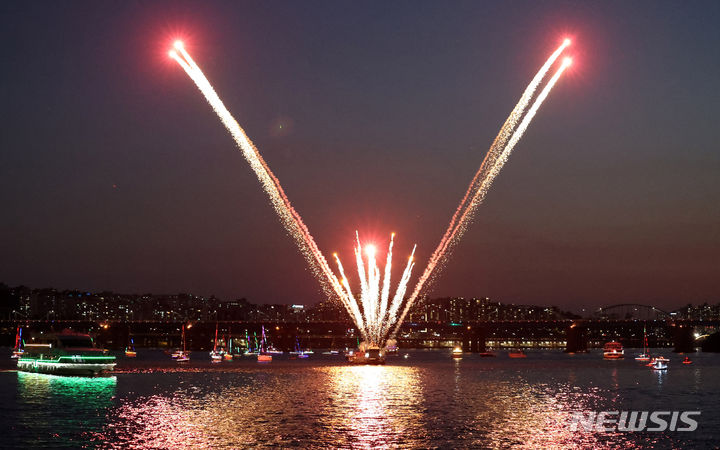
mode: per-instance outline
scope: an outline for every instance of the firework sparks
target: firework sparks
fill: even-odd
[[[199,67],[185,49],[182,41],[176,41],[168,55],[175,60],[195,83],[231,135],[260,182],[263,188],[269,197],[272,205],[288,232],[294,239],[315,275],[320,281],[326,292],[335,292],[338,297],[343,298],[344,288],[337,281],[326,260],[300,216],[292,206],[278,179],[272,172],[252,142],[225,106]],[[357,313],[352,306],[343,303],[353,319],[357,319]]]
[[[438,246],[432,255],[414,290],[410,296],[391,336],[395,336],[402,322],[422,290],[430,285],[445,262],[472,220],[477,207],[483,200],[492,183],[504,165],[515,146],[521,138],[540,107],[564,71],[573,61],[569,58],[565,58],[557,70],[534,101],[529,110],[528,106],[540,84],[567,46],[572,42],[566,38],[557,50],[551,55],[529,84],[515,107],[499,132],[452,218],[449,225]]]
[[[363,339],[370,345],[382,346],[385,342],[388,332],[398,319],[397,314],[404,299],[411,273],[414,266],[413,257],[415,250],[414,246],[394,295],[392,303],[388,309],[388,304],[391,286],[392,252],[394,241],[394,233],[392,234],[388,248],[383,277],[377,263],[377,249],[371,244],[364,247],[367,264],[363,258],[363,247],[356,231],[356,242],[355,253],[360,284],[360,304],[362,305],[361,320],[355,320],[356,324],[362,324]],[[339,257],[335,254],[338,270],[342,280],[335,278],[335,282],[344,287],[342,303],[353,305],[359,312],[358,302],[352,292]]]
[[[394,232],[391,236],[383,276],[377,264],[375,247],[371,244],[365,247],[367,266],[363,257],[363,247],[357,234],[355,253],[360,285],[360,303],[353,294],[339,257],[334,254],[341,279],[336,277],[300,216],[294,209],[279,182],[252,142],[227,109],[199,67],[189,55],[181,41],[176,41],[169,53],[195,83],[231,135],[256,175],[286,229],[295,241],[325,290],[336,294],[357,326],[364,340],[369,344],[382,346],[387,338],[395,336],[402,322],[420,293],[431,283],[472,220],[475,211],[542,104],[564,71],[571,63],[570,58],[565,59],[529,108],[530,102],[543,79],[570,42],[567,38],[544,64],[528,86],[498,134],[453,216],[447,229],[412,293],[406,300],[405,295],[414,265],[414,247],[396,289],[395,295],[390,299],[392,260]]]

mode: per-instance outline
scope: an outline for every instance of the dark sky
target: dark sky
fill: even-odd
[[[350,269],[354,231],[383,245],[391,231],[397,232],[396,252],[404,256],[418,243],[418,276],[498,130],[535,72],[566,35],[573,38],[574,65],[559,83],[504,168],[431,295],[489,296],[503,302],[557,305],[565,309],[635,301],[670,308],[689,302],[720,301],[720,88],[720,2],[704,2],[522,2],[340,2],[19,2],[0,5],[0,124],[0,280],[11,285],[161,293],[186,291],[225,298],[244,296],[257,303],[314,303],[323,295],[292,240],[285,233],[260,186],[224,128],[189,79],[166,55],[172,41],[180,36],[236,118],[258,146],[326,255],[338,250]]]

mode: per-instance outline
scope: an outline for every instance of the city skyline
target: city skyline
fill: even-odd
[[[276,303],[291,296],[310,304],[324,295],[224,131],[165,54],[172,40],[181,36],[280,177],[325,254],[351,255],[355,228],[364,239],[380,239],[396,231],[398,252],[407,252],[417,242],[417,260],[426,261],[494,135],[539,63],[566,35],[574,39],[575,64],[529,130],[439,278],[431,297],[482,294],[514,303],[598,306],[607,298],[669,307],[714,300],[720,289],[720,224],[717,133],[712,124],[720,59],[712,49],[720,42],[718,28],[698,26],[718,18],[717,4],[686,11],[672,3],[592,5],[530,4],[522,11],[507,5],[458,4],[454,9],[428,3],[401,3],[354,8],[288,4],[284,11],[248,4],[240,8],[218,5],[190,15],[188,4],[130,7],[109,17],[105,8],[92,6],[70,12],[48,3],[29,7],[3,6],[3,58],[10,66],[3,74],[5,132],[0,170],[0,198],[5,208],[0,241],[0,276],[6,283],[131,292],[186,291],[231,298],[240,295]],[[497,21],[514,24],[506,29],[493,25]]]
[[[0,320],[9,320],[21,323],[25,320],[78,320],[101,321],[169,320],[173,321],[196,320],[286,321],[288,317],[293,317],[292,321],[314,320],[321,316],[326,320],[353,322],[339,303],[330,297],[313,303],[300,303],[290,300],[283,303],[269,303],[243,297],[223,298],[212,295],[207,296],[184,292],[162,293],[124,293],[107,290],[92,292],[75,289],[59,289],[48,287],[9,286],[0,281]],[[545,305],[514,303],[478,295],[469,297],[457,296],[429,297],[413,305],[408,316],[408,321],[438,320],[448,322],[475,320],[527,320],[551,317],[569,319],[597,319],[607,316],[615,320],[630,317],[645,320],[649,317],[673,319],[720,319],[720,301],[679,304],[664,310],[653,305],[606,303],[602,305],[563,309],[554,304]],[[471,309],[476,316],[466,316]],[[447,317],[441,319],[444,310]]]

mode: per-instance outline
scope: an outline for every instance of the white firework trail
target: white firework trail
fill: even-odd
[[[357,262],[360,285],[360,302],[355,298],[347,280],[339,257],[334,254],[342,280],[335,279],[337,283],[344,286],[343,303],[362,305],[362,321],[366,335],[364,339],[368,345],[382,347],[387,337],[387,333],[397,320],[397,314],[404,298],[414,265],[413,261],[415,249],[414,247],[397,288],[391,305],[388,305],[391,286],[392,252],[394,237],[394,232],[390,240],[383,277],[377,265],[376,250],[372,244],[363,248],[358,235],[356,242],[355,254]],[[363,256],[363,249],[367,259],[367,268]]]
[[[195,83],[233,138],[256,175],[288,233],[293,237],[316,277],[320,280],[327,293],[334,291],[341,299],[346,309],[358,326],[362,333],[364,329],[357,305],[345,304],[344,288],[336,279],[326,260],[300,216],[295,210],[283,190],[278,179],[272,172],[252,142],[225,106],[199,67],[184,48],[183,44],[179,41],[174,43],[174,50],[169,51],[169,56],[175,60]]]
[[[259,153],[257,149],[227,109],[201,70],[184,48],[181,42],[176,42],[170,54],[193,80],[231,135],[256,175],[287,231],[294,239],[326,292],[335,292],[358,328],[362,337],[368,344],[382,346],[388,337],[394,337],[412,305],[424,288],[429,285],[437,274],[436,269],[442,266],[471,221],[475,210],[484,198],[490,186],[547,96],[563,72],[570,64],[569,57],[565,60],[538,96],[526,114],[526,110],[535,92],[551,67],[570,42],[566,39],[544,64],[528,86],[498,134],[453,216],[447,229],[410,297],[405,301],[405,295],[414,265],[414,247],[391,301],[390,296],[394,232],[391,236],[383,277],[377,265],[374,245],[366,248],[367,268],[363,259],[363,247],[356,232],[357,245],[355,249],[356,262],[360,281],[360,303],[354,296],[339,257],[334,254],[341,278],[336,277],[300,216],[294,209],[277,179]],[[402,314],[397,316],[403,306]]]
[[[390,337],[394,337],[411,307],[422,291],[437,275],[436,269],[441,268],[449,256],[452,249],[458,242],[472,220],[477,207],[484,199],[492,183],[506,162],[510,154],[523,135],[542,104],[562,74],[573,61],[569,58],[565,58],[557,70],[539,94],[526,114],[523,115],[533,95],[551,67],[570,42],[567,38],[560,47],[552,54],[533,79],[501,129],[456,211],[441,241],[431,257],[425,270],[408,300]]]

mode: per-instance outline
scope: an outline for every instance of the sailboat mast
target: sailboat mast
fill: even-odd
[[[261,352],[265,352],[266,339],[265,330],[264,326],[262,326],[261,331]]]
[[[19,350],[20,346],[21,339],[22,333],[22,328],[19,326],[18,326],[16,334],[15,346],[15,350]]]
[[[216,326],[215,335],[213,351],[214,353],[217,349],[217,345],[218,333],[218,324],[216,321]]]
[[[185,331],[185,324],[183,324],[182,329],[182,338],[183,350],[183,354],[186,350],[186,346]]]

